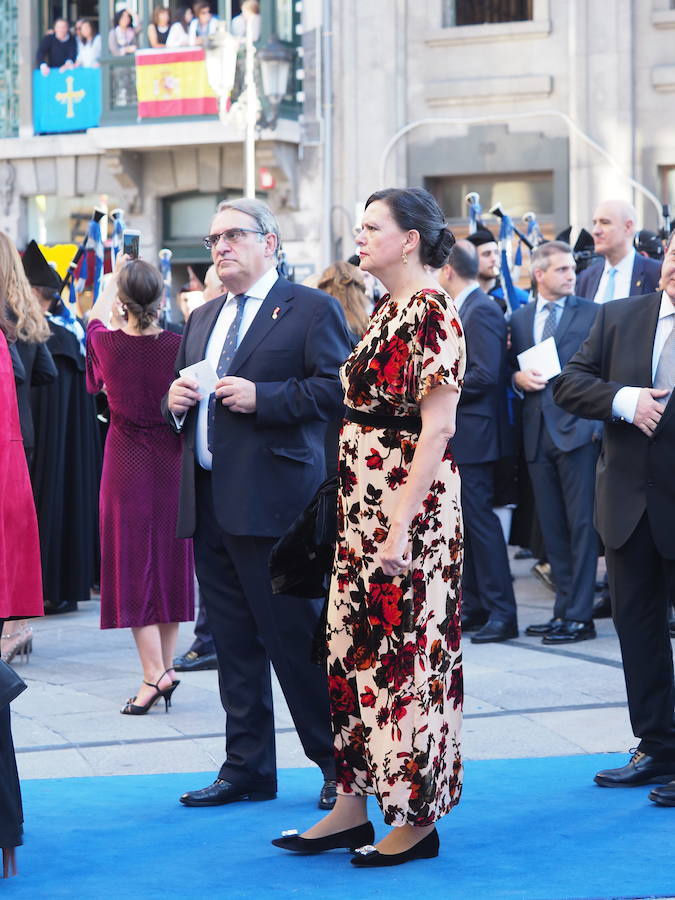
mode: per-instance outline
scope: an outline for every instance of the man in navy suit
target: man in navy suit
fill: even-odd
[[[575,283],[575,264],[570,246],[560,241],[551,241],[536,248],[532,255],[531,270],[537,289],[537,301],[517,310],[511,318],[511,360],[514,388],[523,394],[523,444],[543,538],[556,588],[553,616],[548,622],[529,626],[525,633],[542,637],[543,643],[557,645],[595,638],[596,634],[592,616],[598,552],[598,538],[593,525],[594,482],[601,423],[581,419],[560,409],[553,400],[553,379],[547,381],[536,368],[518,369],[517,355],[552,336],[561,367],[574,355],[588,335],[598,309],[596,304],[573,295]]]
[[[576,295],[601,303],[625,297],[648,294],[656,290],[659,281],[661,264],[657,261],[644,257],[636,252],[633,246],[633,240],[636,229],[637,215],[633,206],[625,201],[610,200],[601,203],[594,212],[592,233],[595,244],[595,251],[605,258],[592,264],[579,275],[576,287]]]
[[[280,232],[274,216],[262,202],[242,199],[220,203],[206,241],[227,294],[196,309],[188,320],[176,364],[177,371],[206,358],[219,376],[214,395],[200,397],[195,380],[177,376],[164,400],[164,417],[183,437],[183,463],[181,479],[178,536],[194,538],[196,572],[218,658],[221,698],[226,714],[226,759],[215,782],[203,789],[188,792],[179,799],[187,806],[218,805],[238,800],[274,799],[277,788],[274,721],[270,668],[272,662],[306,755],[322,769],[324,779],[319,808],[331,809],[335,798],[335,771],[326,674],[310,662],[312,642],[320,611],[320,602],[272,595],[267,561],[274,543],[306,506],[325,475],[325,424],[341,417],[344,398],[337,371],[351,349],[342,310],[331,296],[281,279],[275,271]]]
[[[500,308],[478,285],[479,262],[475,247],[469,241],[458,241],[451,250],[448,262],[439,272],[439,283],[453,298],[459,313],[466,340],[467,364],[457,416],[456,434],[451,443],[452,452],[461,474],[465,549],[462,588],[462,621],[464,630],[477,632],[471,638],[473,644],[503,641],[518,636],[517,614],[506,546],[500,522],[494,511],[494,482],[496,461],[504,455],[501,440],[503,419],[506,415],[506,324]]]

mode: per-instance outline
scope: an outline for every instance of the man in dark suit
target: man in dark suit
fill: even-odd
[[[279,241],[278,224],[269,209],[259,201],[241,199],[220,203],[205,242],[228,294],[197,308],[188,319],[176,365],[177,371],[206,358],[219,376],[214,395],[200,397],[195,380],[177,376],[163,402],[166,421],[184,436],[178,536],[194,538],[196,572],[217,654],[222,704],[226,712],[226,758],[213,785],[183,794],[180,801],[189,806],[219,805],[241,799],[262,800],[276,797],[275,737],[270,668],[272,662],[305,752],[322,770],[324,778],[319,807],[331,809],[335,798],[335,771],[326,675],[309,661],[321,604],[288,596],[272,596],[267,562],[273,545],[304,508],[325,476],[324,434],[327,423],[342,415],[343,394],[337,370],[351,350],[343,314],[334,298],[280,278],[275,268]]]
[[[636,229],[637,215],[633,206],[623,201],[612,200],[602,202],[594,212],[592,233],[595,244],[595,252],[605,258],[593,263],[580,274],[576,286],[576,295],[601,303],[630,296],[649,294],[657,289],[660,275],[660,262],[646,258],[636,252],[633,246],[633,239]]]
[[[536,248],[532,255],[531,268],[537,291],[537,301],[517,310],[511,318],[511,342],[510,355],[514,386],[523,396],[522,422],[524,451],[531,479],[539,522],[556,589],[553,617],[547,623],[530,625],[525,634],[542,637],[543,643],[555,645],[596,638],[592,616],[599,540],[593,526],[594,481],[600,423],[587,421],[565,412],[555,405],[552,394],[554,379],[546,380],[536,368],[518,368],[517,355],[552,336],[561,367],[573,356],[587,336],[599,307],[590,301],[574,296],[575,265],[571,247],[560,241],[551,241]]]
[[[500,418],[506,415],[506,324],[500,308],[478,286],[478,258],[475,247],[469,241],[458,241],[452,248],[448,262],[439,272],[439,283],[453,297],[461,319],[466,341],[467,364],[457,416],[456,434],[451,443],[453,456],[460,469],[465,549],[462,588],[462,622],[465,631],[477,631],[471,638],[473,644],[503,641],[518,636],[516,604],[512,584],[506,546],[500,522],[494,511],[494,485],[495,463],[503,455],[500,440]]]
[[[664,260],[659,292],[636,298],[625,299],[601,307],[589,337],[563,371],[554,388],[554,400],[573,415],[604,420],[603,446],[597,469],[596,492],[596,525],[605,545],[614,620],[621,647],[632,728],[640,743],[626,766],[597,773],[595,781],[602,786],[630,786],[675,779],[675,692],[672,651],[668,628],[668,596],[675,586],[675,481],[672,474],[675,455],[675,403],[671,397],[675,378],[675,242],[672,233]],[[675,806],[675,782],[651,791],[650,798],[663,805]]]

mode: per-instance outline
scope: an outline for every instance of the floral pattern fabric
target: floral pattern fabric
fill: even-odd
[[[411,526],[412,562],[410,570],[399,576],[386,576],[378,562],[378,548],[386,539],[399,488],[407,481],[419,434],[403,428],[376,428],[345,421],[341,430],[339,456],[338,532],[328,608],[328,671],[339,789],[340,794],[375,794],[388,825],[427,825],[445,814],[460,800],[462,777],[460,742],[463,691],[459,609],[463,543],[458,470],[448,450]],[[341,370],[347,405],[364,413],[394,416],[420,416],[420,401],[437,385],[453,385],[460,389],[465,365],[464,338],[457,314],[448,297],[440,292],[421,291],[402,304],[386,296],[373,316],[368,330]]]

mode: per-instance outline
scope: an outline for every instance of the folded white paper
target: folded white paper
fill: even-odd
[[[554,338],[552,336],[517,355],[517,359],[521,370],[533,369],[540,373],[547,381],[559,374],[562,370]]]
[[[204,359],[180,370],[181,376],[195,381],[198,385],[198,389],[201,395],[205,397],[209,395],[215,390],[215,386],[219,379],[217,374],[212,365],[207,359]]]

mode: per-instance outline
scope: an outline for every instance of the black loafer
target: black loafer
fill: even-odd
[[[622,767],[600,771],[595,775],[594,780],[598,785],[605,787],[628,787],[639,786],[651,783],[669,782],[675,779],[675,761],[665,761],[658,760],[640,751],[636,751],[628,763]],[[675,787],[672,795],[675,799]]]
[[[435,828],[431,833],[409,849],[397,854],[382,854],[374,847],[369,845],[359,848],[351,861],[354,866],[361,867],[383,867],[399,865],[417,859],[436,858],[439,852],[440,842]]]
[[[593,622],[588,623],[577,621],[564,620],[562,624],[544,635],[542,639],[542,643],[548,645],[554,645],[572,643],[596,638],[597,634]]]
[[[488,621],[488,613],[475,613],[462,616],[461,621],[462,632],[467,633],[477,631],[483,627]]]
[[[604,593],[594,604],[592,614],[594,619],[611,618],[612,614],[610,597],[608,593]]]
[[[180,802],[187,806],[200,807],[221,805],[242,800],[257,801],[263,801],[275,799],[277,795],[275,790],[254,789],[244,786],[234,785],[227,781],[218,779],[204,789],[187,792],[180,797]]]
[[[336,780],[325,780],[320,793],[318,804],[318,808],[322,810],[332,810],[335,805],[337,797]]]
[[[205,670],[213,670],[217,669],[217,657],[215,653],[199,655],[194,651],[190,650],[182,656],[178,657],[173,660],[173,667],[176,671],[185,672]]]
[[[530,625],[525,630],[525,634],[531,636],[542,636],[549,633],[559,626],[563,624],[564,620],[561,618],[557,618],[553,617],[546,623]]]
[[[354,852],[355,848],[361,846],[363,841],[371,843],[374,839],[374,828],[370,821],[361,825],[321,838],[309,839],[299,836],[297,830],[282,831],[282,837],[271,840],[272,844],[283,849],[306,855],[324,852],[335,849],[348,849]]]
[[[649,794],[649,799],[656,803],[657,805],[675,807],[675,781],[671,781],[671,782],[652,790]]]
[[[516,625],[511,623],[499,621],[488,621],[484,626],[471,637],[471,643],[478,644],[493,642],[501,642],[518,637],[518,629]]]

